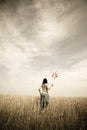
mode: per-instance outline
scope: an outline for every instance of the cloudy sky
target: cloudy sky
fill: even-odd
[[[42,82],[43,78],[47,77],[49,84],[53,83],[54,85],[53,89],[49,91],[51,96],[87,96],[87,0],[0,0],[0,94],[10,94],[33,95],[39,95],[38,90]],[[50,77],[54,71],[58,73],[58,78],[54,80]]]

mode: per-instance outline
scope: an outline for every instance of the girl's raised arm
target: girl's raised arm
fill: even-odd
[[[49,87],[48,85],[48,90],[50,90],[53,86],[53,85],[52,83]]]

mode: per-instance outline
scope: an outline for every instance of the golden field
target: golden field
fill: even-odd
[[[40,111],[39,98],[39,97],[20,96],[2,95],[0,95],[0,130],[87,130],[87,98],[85,97],[51,97],[50,99],[48,108],[43,110],[44,111]]]

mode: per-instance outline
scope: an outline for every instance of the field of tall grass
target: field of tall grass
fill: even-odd
[[[78,98],[64,97],[51,97],[50,99],[48,108],[43,110],[44,111],[40,111],[40,108],[39,97],[20,96],[1,95],[0,96],[0,130],[87,130],[87,98],[83,98],[77,97]]]

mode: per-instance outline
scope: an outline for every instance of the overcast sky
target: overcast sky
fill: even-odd
[[[33,95],[39,95],[38,90],[42,82],[43,78],[47,77],[49,84],[53,83],[54,85],[53,89],[49,93],[53,96],[87,96],[87,1],[85,0],[0,0],[0,94],[10,94]],[[58,78],[54,80],[50,77],[54,71],[58,73]]]

